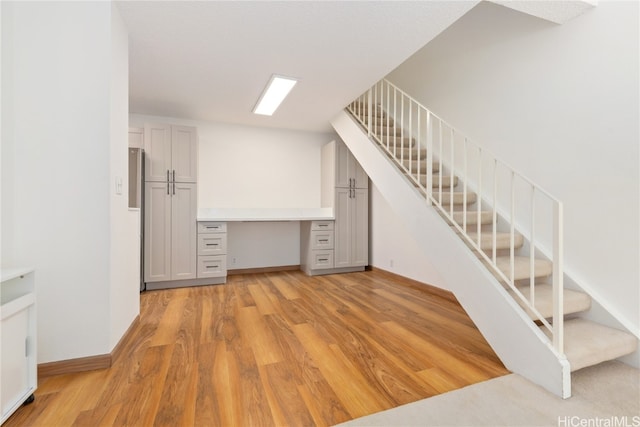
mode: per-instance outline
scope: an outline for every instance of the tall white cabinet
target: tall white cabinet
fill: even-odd
[[[322,222],[301,223],[301,269],[310,275],[362,271],[368,264],[368,176],[342,141],[333,141],[322,148],[322,207],[331,207],[334,211],[335,219],[332,223]],[[322,224],[325,228],[319,229]],[[328,232],[331,238],[327,238]]]
[[[174,281],[197,279],[197,231],[196,227],[197,211],[197,130],[193,127],[158,124],[147,124],[144,131],[145,165],[145,232],[144,251],[145,255],[144,276],[148,290],[174,286]]]

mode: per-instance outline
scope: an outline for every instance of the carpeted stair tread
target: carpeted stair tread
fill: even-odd
[[[414,138],[396,136],[390,135],[387,138],[387,134],[381,135],[376,134],[376,137],[382,146],[388,147],[393,153],[394,147],[397,158],[403,155],[405,159],[409,158],[409,152],[411,148],[416,142]]]
[[[514,263],[515,268],[514,275],[514,280],[528,279],[530,276],[530,259],[526,256],[514,256]],[[551,275],[553,271],[553,265],[549,260],[537,259],[534,262],[534,274],[536,278],[547,277]],[[510,256],[498,256],[496,259],[496,264],[499,270],[508,278],[510,278]]]
[[[452,187],[451,182],[451,177],[447,175],[442,178],[442,188],[448,188]],[[432,177],[432,188],[439,188],[439,181],[440,177],[439,174],[434,174]],[[423,171],[422,173],[421,171],[419,180],[420,184],[425,188],[427,184],[427,178]],[[412,174],[405,172],[406,175],[411,175],[414,181],[418,181],[417,173],[415,172]],[[458,178],[454,176],[453,183],[454,188],[458,182]]]
[[[420,160],[413,160],[413,157],[412,160],[404,159],[403,163],[404,167],[411,170],[413,174],[417,174],[418,171],[420,171],[420,174],[423,175],[427,172],[427,164],[426,159]],[[439,172],[440,164],[436,161],[432,161],[432,172],[435,173]]]
[[[638,342],[637,338],[628,332],[612,328],[583,319],[579,318],[564,321],[564,350],[571,367],[571,372],[606,361],[618,358],[634,352],[637,348]],[[551,334],[545,327],[541,327],[542,331],[551,339]]]
[[[372,117],[372,121],[374,125],[389,126],[394,126],[394,121],[392,117],[387,117],[387,115],[383,112],[378,111],[374,111]],[[364,119],[365,124],[368,124],[369,118],[368,114],[365,112],[363,119]]]
[[[511,237],[509,232],[496,232],[496,249],[500,250],[503,249],[510,249],[511,241]],[[481,249],[486,250],[493,250],[493,233],[489,231],[484,233],[481,233],[480,240]],[[524,243],[524,237],[518,233],[514,233],[514,246],[517,250],[522,247]],[[477,232],[468,232],[469,237],[475,242],[477,242]]]
[[[492,223],[493,215],[491,211],[480,211],[480,223],[483,225],[490,224]],[[478,215],[477,211],[467,211],[466,215],[467,219],[467,225],[477,225],[478,221]],[[463,221],[465,214],[461,211],[459,212],[453,212],[453,220],[460,225],[463,225]]]
[[[436,201],[440,201],[440,204],[446,207],[451,204],[451,200],[453,197],[453,205],[460,205],[464,203],[464,192],[457,192],[443,191],[440,195],[440,192],[433,190],[433,196]],[[472,192],[467,192],[467,204],[472,204],[476,202],[477,197],[476,193]]]
[[[373,126],[372,127],[372,131],[374,135],[389,135],[393,136],[394,134],[399,137],[403,135],[403,129],[400,127],[395,127],[392,125],[388,127],[384,124],[378,124]]]
[[[563,311],[565,315],[570,314],[577,313],[588,310],[591,306],[591,299],[589,295],[583,292],[564,288],[563,293]],[[553,315],[553,310],[552,285],[548,284],[538,284],[534,286],[535,288],[535,306],[539,313],[545,318],[551,318]],[[526,307],[519,297],[517,297],[513,291],[509,290],[513,297],[525,310],[532,319],[538,319],[531,310]],[[529,285],[518,286],[518,290],[529,300]]]
[[[421,160],[425,162],[425,168],[426,166],[427,152],[425,148],[416,149],[415,147],[411,149],[409,154],[405,153],[405,157],[404,161],[412,160]],[[434,159],[432,163],[433,165],[433,171],[438,171],[440,166]]]

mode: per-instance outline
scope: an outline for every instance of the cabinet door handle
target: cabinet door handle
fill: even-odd
[[[174,184],[176,179],[175,176],[175,168],[173,171],[173,178],[172,176],[173,179]]]
[[[173,195],[177,194],[176,193],[176,184],[174,180],[173,185]]]
[[[170,184],[168,180],[167,183],[167,195],[170,195]]]
[[[167,182],[170,182],[170,172],[167,168]]]

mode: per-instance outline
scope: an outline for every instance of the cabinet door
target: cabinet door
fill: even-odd
[[[147,124],[145,127],[144,141],[145,157],[145,181],[167,182],[168,174],[172,168],[171,161],[171,126],[163,124]]]
[[[1,362],[1,368],[2,375],[0,379],[1,393],[0,397],[3,417],[22,400],[26,397],[25,395],[30,388],[29,381],[29,361],[25,354],[29,335],[29,310],[27,308],[1,320],[1,325],[2,329],[1,340],[2,355]]]
[[[351,160],[350,164],[352,172],[350,174],[355,181],[355,187],[364,189],[368,188],[368,176],[364,170],[361,166],[357,161],[354,156],[350,154]]]
[[[151,282],[171,280],[171,205],[172,197],[170,193],[170,185],[166,182],[147,182],[145,185],[145,231],[145,268],[144,277],[145,282]]]
[[[351,236],[350,211],[351,197],[350,199],[351,190],[347,188],[336,188],[335,214],[334,231],[334,264],[335,268],[347,267],[351,266]]]
[[[351,266],[366,266],[368,263],[368,189],[355,189],[355,198],[351,199],[350,212],[352,229],[351,234],[352,239],[351,244]]]
[[[336,153],[335,160],[336,164],[335,175],[335,187],[350,187],[353,181],[356,188],[368,188],[368,176],[344,143],[340,142],[336,144]]]
[[[175,173],[175,182],[197,182],[197,131],[195,127],[177,126],[171,126],[171,167],[172,181]]]
[[[349,164],[352,160],[351,159],[352,157],[350,152],[344,143],[340,142],[336,142],[335,167],[335,187],[350,187],[350,179],[353,178],[350,174],[350,169]]]
[[[196,225],[197,213],[197,189],[196,184],[188,183],[171,183],[171,280],[191,279],[196,278],[197,273],[196,269],[197,255],[197,229]]]

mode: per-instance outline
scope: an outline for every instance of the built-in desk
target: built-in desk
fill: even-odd
[[[226,222],[239,221],[243,222],[284,221],[302,221],[325,220],[334,220],[334,213],[332,208],[199,208],[197,218],[198,222],[205,221],[217,221]]]
[[[230,269],[241,272],[257,268],[300,267],[308,273],[312,270],[323,271],[333,268],[333,222],[335,218],[333,208],[200,208],[197,215],[198,227],[218,227],[232,230],[232,235],[228,240],[230,248],[227,252],[224,260]],[[282,248],[290,255],[283,263]],[[295,256],[291,256],[294,252],[290,250],[295,239]],[[252,258],[254,262],[246,262],[246,258]],[[240,259],[236,254],[243,254],[244,259]],[[259,267],[256,267],[255,262],[259,258]],[[259,225],[268,221],[269,225]],[[291,224],[293,221],[301,225]],[[238,223],[248,223],[243,225]]]

